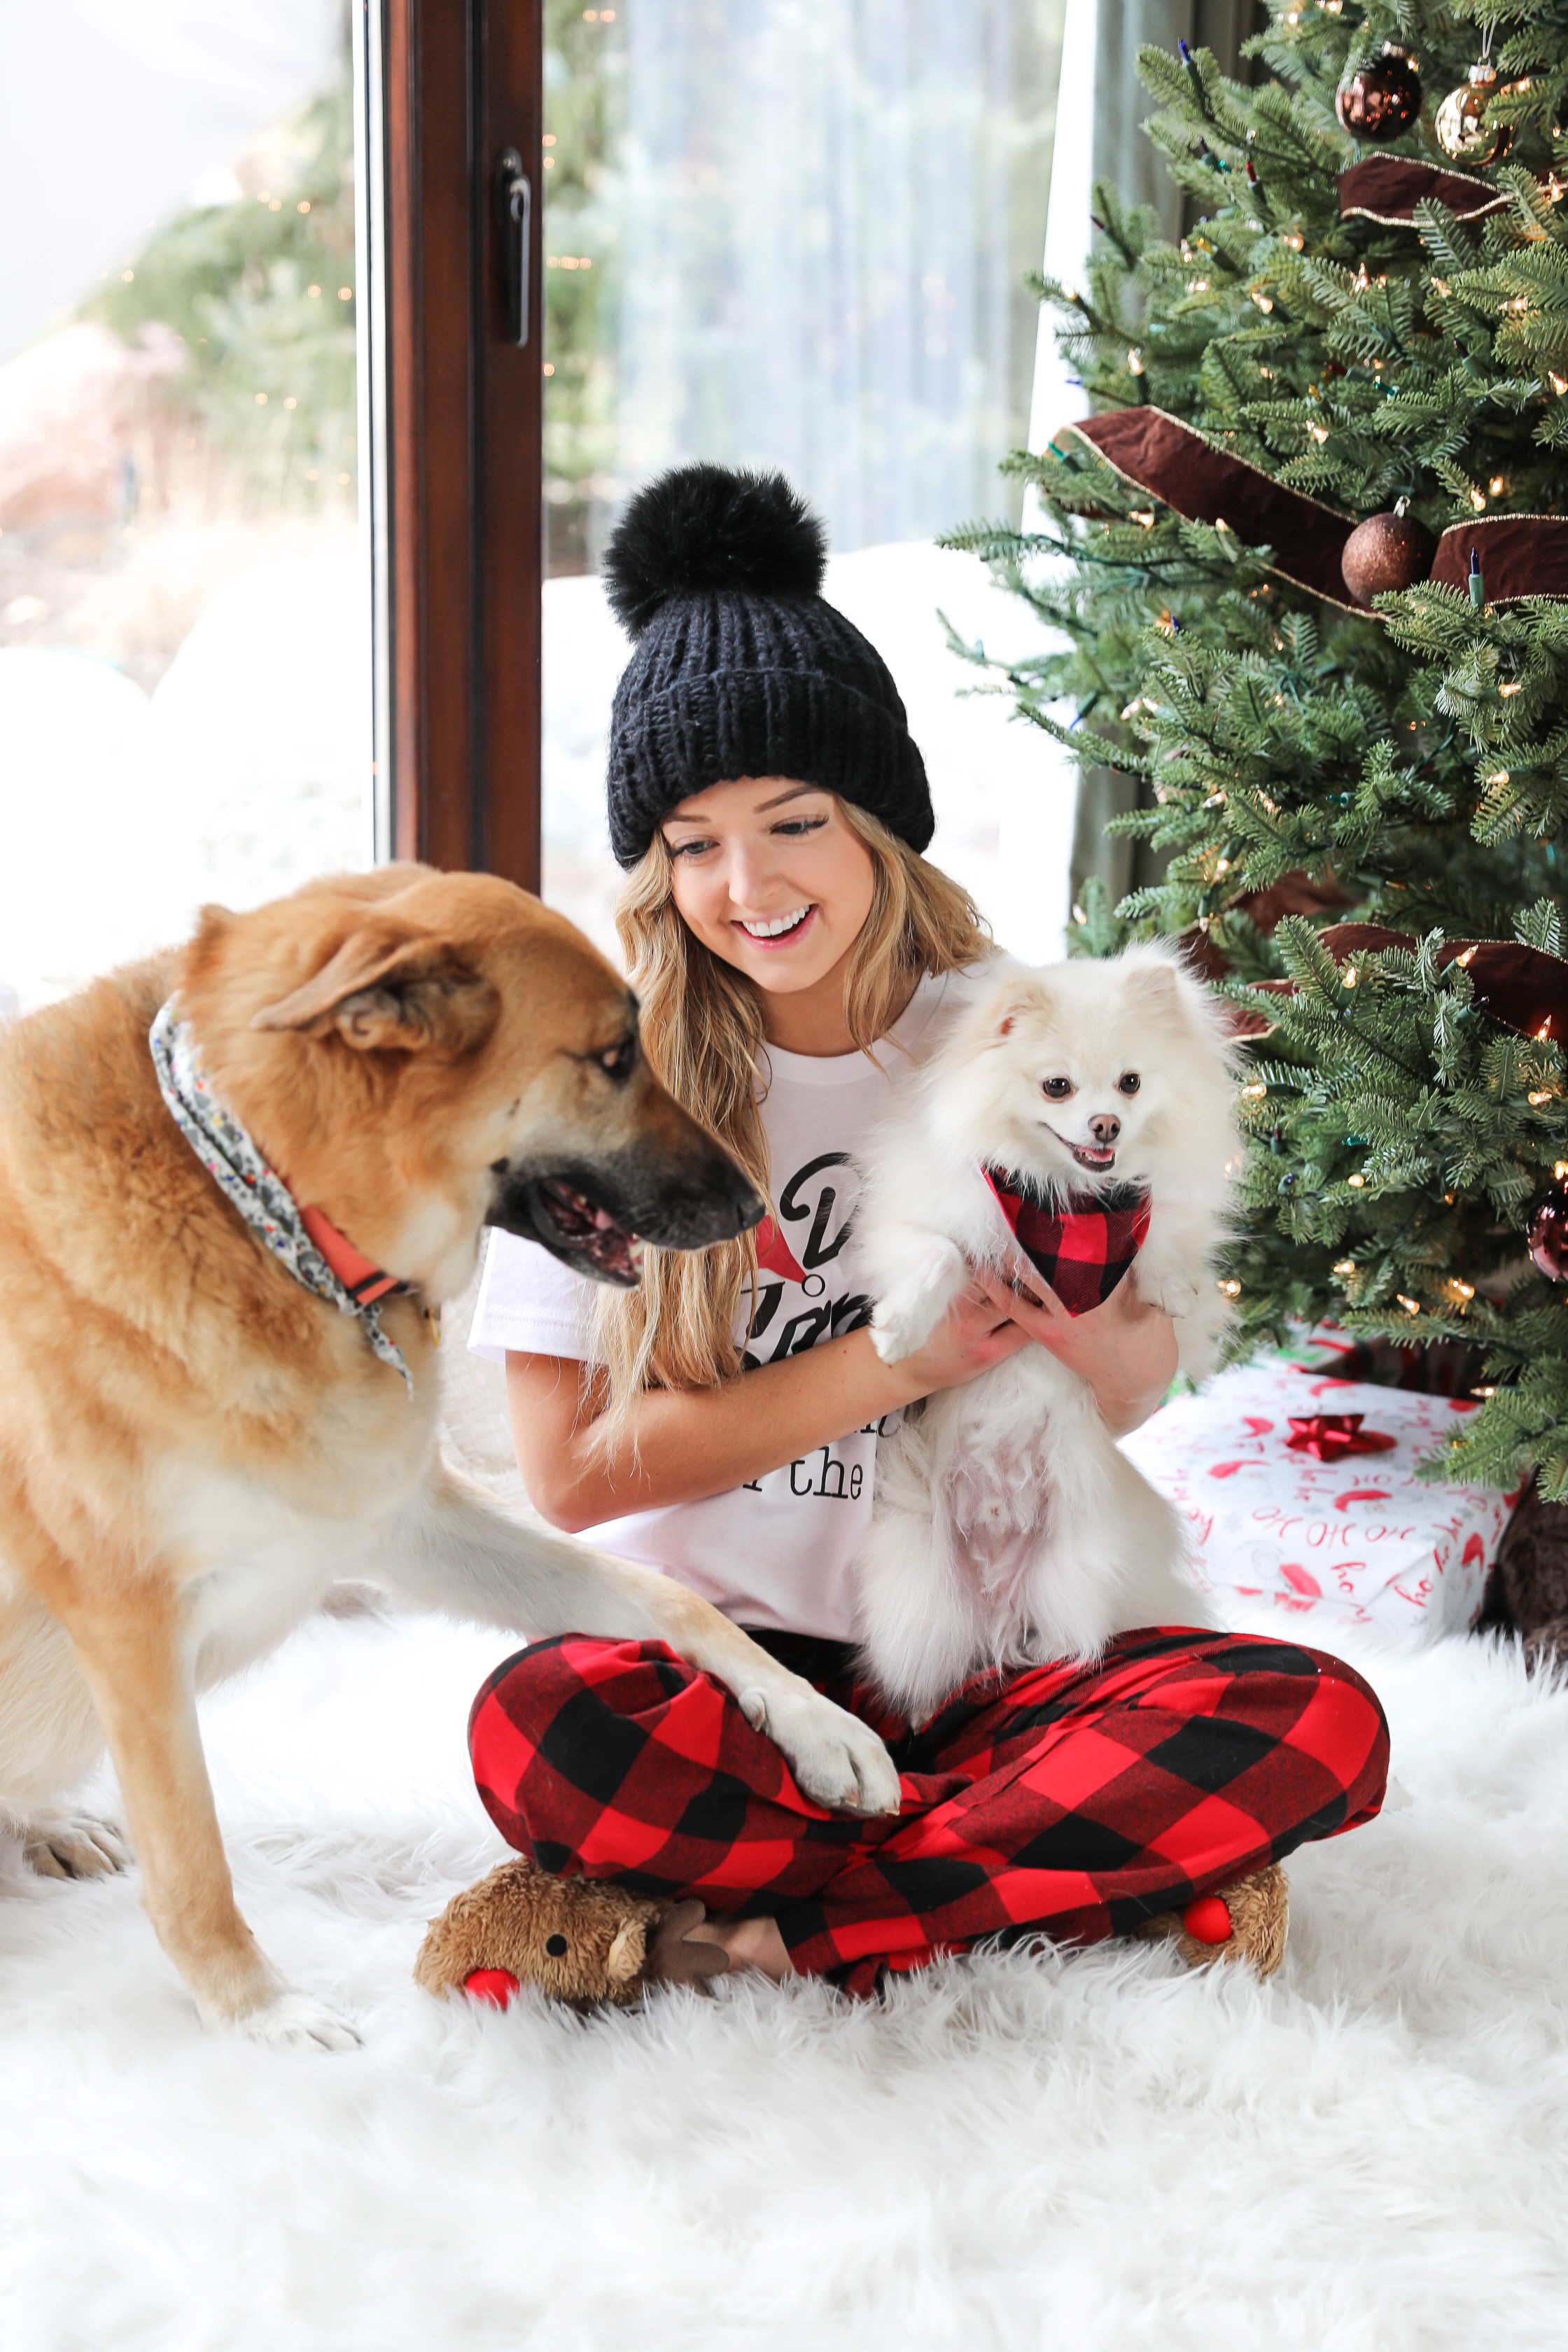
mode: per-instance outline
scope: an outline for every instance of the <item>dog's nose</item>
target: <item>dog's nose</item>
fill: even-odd
[[[766,1202],[750,1183],[737,1172],[738,1180],[731,1192],[737,1235],[752,1228],[761,1223],[766,1213]]]
[[[1117,1116],[1107,1114],[1099,1114],[1092,1117],[1089,1122],[1097,1144],[1105,1147],[1114,1143],[1120,1135],[1121,1122]]]

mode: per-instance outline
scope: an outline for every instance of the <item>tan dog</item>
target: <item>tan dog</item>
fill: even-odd
[[[322,882],[243,917],[210,908],[184,957],[130,968],[16,1025],[0,1039],[0,1811],[22,1832],[36,1867],[73,1875],[117,1866],[124,1849],[105,1826],[52,1810],[109,1743],[156,1932],[209,2019],[235,2020],[266,2040],[352,2044],[353,2029],[278,1978],[237,1909],[196,1727],[195,1692],[274,1647],[340,1576],[366,1575],[419,1603],[518,1631],[661,1639],[729,1686],[820,1802],[864,1812],[897,1810],[898,1780],[880,1742],[675,1582],[508,1517],[438,1460],[437,1360],[426,1313],[468,1282],[487,1222],[532,1237],[604,1280],[635,1281],[638,1234],[665,1246],[700,1246],[754,1223],[763,1205],[733,1164],[656,1083],[638,1052],[635,999],[572,925],[501,880],[405,867]],[[175,987],[211,1087],[290,1189],[406,1289],[378,1310],[413,1384],[374,1352],[362,1320],[307,1289],[229,1202],[165,1107],[149,1050],[149,1026]]]

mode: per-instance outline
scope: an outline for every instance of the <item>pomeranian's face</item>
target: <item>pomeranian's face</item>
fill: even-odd
[[[1222,1049],[1187,999],[1194,985],[1159,951],[1136,951],[1110,962],[1083,961],[1015,975],[998,992],[985,1018],[984,1045],[975,1064],[990,1147],[1012,1168],[1060,1190],[1092,1190],[1128,1182],[1150,1185],[1182,1150],[1183,1104],[1200,1119],[1220,1087],[1228,1089]]]

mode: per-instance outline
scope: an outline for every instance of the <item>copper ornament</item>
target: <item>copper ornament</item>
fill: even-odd
[[[1529,1255],[1536,1266],[1547,1278],[1559,1283],[1568,1276],[1568,1187],[1557,1181],[1541,1197],[1531,1211],[1528,1232]]]
[[[1363,140],[1378,142],[1401,137],[1418,119],[1422,95],[1419,73],[1408,52],[1395,44],[1385,44],[1381,56],[1349,69],[1336,89],[1335,107],[1342,128]]]
[[[1342,568],[1346,587],[1357,603],[1367,606],[1378,593],[1407,588],[1428,577],[1436,545],[1435,536],[1412,516],[1384,512],[1365,519],[1348,537],[1342,554]]]

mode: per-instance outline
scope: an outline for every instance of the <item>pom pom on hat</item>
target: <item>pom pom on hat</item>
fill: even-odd
[[[662,607],[677,596],[708,592],[739,592],[771,597],[815,595],[821,590],[827,553],[825,528],[782,473],[758,474],[699,462],[668,472],[634,497],[609,541],[604,562],[607,599],[627,633],[637,639]]]

